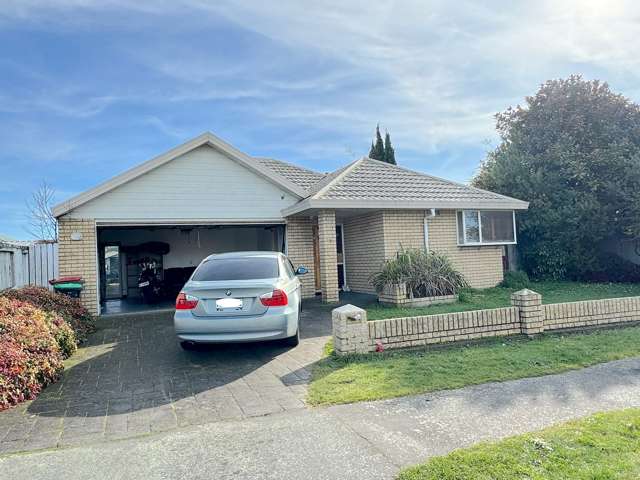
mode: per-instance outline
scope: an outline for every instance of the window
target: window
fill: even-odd
[[[515,234],[515,216],[513,211],[504,211],[464,210],[457,212],[457,221],[458,245],[506,244],[516,243]]]
[[[277,278],[279,274],[278,259],[274,257],[246,257],[242,258],[235,258],[213,259],[203,262],[196,270],[193,275],[192,280],[197,281],[249,280],[256,279]]]

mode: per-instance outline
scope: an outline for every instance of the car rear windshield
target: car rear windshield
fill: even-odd
[[[275,278],[279,276],[278,262],[276,258],[270,257],[246,257],[244,258],[236,258],[212,259],[204,262],[197,268],[193,275],[192,280],[197,281],[249,280],[256,279]]]

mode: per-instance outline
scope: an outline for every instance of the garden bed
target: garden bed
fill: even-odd
[[[378,301],[385,306],[391,306],[407,308],[422,307],[441,304],[453,303],[458,300],[458,295],[444,295],[424,297],[414,297],[409,295],[406,288],[406,285],[400,284],[385,288],[378,296]]]

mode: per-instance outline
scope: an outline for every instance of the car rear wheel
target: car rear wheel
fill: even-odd
[[[196,346],[196,344],[195,342],[187,341],[181,341],[180,344],[181,348],[185,350],[194,350]]]
[[[299,328],[295,335],[284,339],[283,342],[286,346],[294,347],[298,345],[300,340],[299,333]]]

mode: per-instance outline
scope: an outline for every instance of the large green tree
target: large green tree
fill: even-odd
[[[607,84],[596,80],[588,81],[577,75],[566,79],[546,81],[534,96],[526,98],[526,105],[508,109],[496,116],[501,144],[487,156],[473,182],[475,186],[529,201],[529,211],[518,215],[518,240],[523,266],[529,273],[539,277],[586,279],[601,276],[616,263],[610,254],[603,253],[603,243],[611,238],[640,235],[640,107],[623,96],[613,93]]]
[[[391,143],[390,134],[386,131],[384,142],[380,132],[379,123],[376,127],[376,139],[372,142],[369,154],[369,158],[378,160],[393,164],[396,164],[394,148]]]
[[[376,127],[376,137],[375,142],[372,142],[371,148],[369,154],[369,158],[375,159],[377,160],[384,161],[384,143],[382,137],[380,133],[379,124]]]
[[[395,151],[392,145],[389,132],[385,132],[384,149],[384,160],[388,163],[396,165],[395,155]]]

